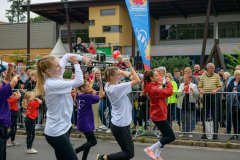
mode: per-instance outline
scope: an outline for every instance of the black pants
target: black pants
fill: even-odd
[[[134,157],[134,146],[131,134],[130,127],[131,126],[121,127],[115,126],[115,125],[111,123],[111,129],[114,136],[119,145],[120,145],[122,152],[115,153],[113,154],[107,155],[107,159],[110,160],[129,160]]]
[[[69,134],[67,131],[66,133],[60,136],[56,137],[49,136],[45,134],[45,137],[47,141],[53,148],[54,149],[57,160],[78,160],[77,156],[70,142],[69,135]]]
[[[95,135],[93,131],[89,132],[84,132],[85,137],[86,135],[87,140],[88,141],[81,146],[75,149],[76,153],[78,153],[82,151],[84,151],[83,153],[82,160],[87,160],[87,157],[91,147],[95,146],[97,143],[97,141]]]
[[[239,108],[236,112],[235,110],[235,114],[234,112],[232,116],[232,121],[234,130],[234,134],[240,134],[240,128],[239,130],[240,123],[239,125],[240,119],[240,110]]]
[[[161,142],[162,146],[161,148],[165,147],[163,146],[170,143],[171,142],[175,140],[175,135],[170,125],[167,120],[163,121],[153,121],[154,123],[161,132],[162,134],[162,138],[160,140],[160,144]]]
[[[31,149],[32,147],[33,142],[35,137],[35,120],[32,119],[28,117],[26,117],[25,121],[25,125],[27,134],[27,138],[26,143],[27,141],[27,149]]]
[[[0,160],[6,160],[6,148],[7,134],[7,128],[3,125],[0,123]]]
[[[212,120],[213,118],[214,129],[214,133],[218,133],[218,114],[219,116],[218,109],[219,106],[217,105],[219,104],[217,100],[217,95],[215,96],[216,95],[205,94],[203,97],[203,102],[202,115],[201,113],[203,124],[203,131],[205,134],[205,123],[203,122],[207,121],[209,112],[209,109],[211,114],[210,113]]]
[[[14,141],[15,139],[15,135],[17,130],[17,126],[18,114],[19,114],[18,111],[12,111],[11,109],[11,120],[12,124],[10,128],[12,129],[9,131],[7,139],[9,139],[11,136],[11,141]]]

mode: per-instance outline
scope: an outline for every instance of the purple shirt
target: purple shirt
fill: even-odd
[[[98,95],[86,94],[81,94],[76,96],[76,100],[78,109],[77,122],[77,129],[81,132],[89,132],[95,130],[94,121],[94,117],[92,108],[92,104],[98,103],[100,99]]]
[[[5,83],[6,82],[2,81],[2,85],[3,85],[0,89],[0,98],[1,96],[0,101],[0,123],[3,125],[7,128],[9,128],[11,125],[11,113],[8,101],[7,100],[12,94],[12,89],[10,83],[9,84],[5,84]]]

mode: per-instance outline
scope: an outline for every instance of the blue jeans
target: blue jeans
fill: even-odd
[[[228,115],[227,118],[227,125],[226,132],[229,133],[231,132],[232,123],[231,120],[231,115]]]
[[[133,107],[132,117],[134,125],[137,126],[137,118],[136,117],[137,111],[135,107]],[[145,121],[145,123],[146,123],[146,122]]]
[[[100,103],[98,110],[99,115],[103,125],[107,126],[106,119],[104,113],[104,112],[106,108],[107,106],[109,110],[108,117],[109,115],[109,120],[111,120],[111,104],[109,100],[108,99],[107,103],[105,98],[103,98]],[[109,122],[109,129],[111,126],[110,127],[111,123],[112,122]]]

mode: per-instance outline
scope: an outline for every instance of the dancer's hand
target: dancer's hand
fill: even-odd
[[[128,68],[131,68],[132,66],[130,62],[128,61],[126,61],[126,64]]]
[[[77,56],[70,56],[69,59],[73,64],[77,64],[78,63],[78,59]]]
[[[88,66],[91,66],[92,64],[92,60],[91,59],[86,57],[82,57],[82,61]]]

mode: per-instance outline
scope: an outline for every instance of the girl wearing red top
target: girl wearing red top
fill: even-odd
[[[17,130],[17,126],[18,112],[18,106],[17,102],[21,97],[21,95],[19,91],[15,92],[14,91],[13,95],[8,98],[8,102],[10,107],[11,113],[11,120],[12,124],[10,128],[11,128],[10,132],[8,134],[7,140],[8,139],[11,137],[11,142],[7,141],[7,146],[17,146],[21,145],[19,143],[15,142],[15,135]]]
[[[167,116],[168,112],[166,100],[165,98],[170,97],[173,93],[173,87],[171,83],[171,79],[167,77],[166,80],[167,89],[163,89],[159,88],[159,78],[158,73],[159,72],[150,70],[151,71],[146,71],[144,74],[144,82],[145,86],[143,92],[144,95],[148,94],[150,101],[150,117],[151,119],[157,127],[162,133],[162,138],[158,142],[151,146],[144,149],[145,152],[151,159],[156,160],[163,160],[160,156],[161,151],[164,145],[169,143],[175,140],[175,136],[172,129],[167,121]]]
[[[96,54],[96,48],[94,47],[94,43],[92,42],[91,41],[90,46],[88,50],[89,53]]]
[[[33,92],[26,92],[24,96],[24,98],[22,102],[22,107],[26,109],[26,115],[25,124],[27,135],[27,153],[30,154],[34,153],[38,153],[38,151],[32,148],[33,140],[34,142],[35,132],[35,120],[38,116],[37,106],[38,108],[41,103],[42,105],[42,101],[40,99],[36,98],[33,97],[35,97]]]

